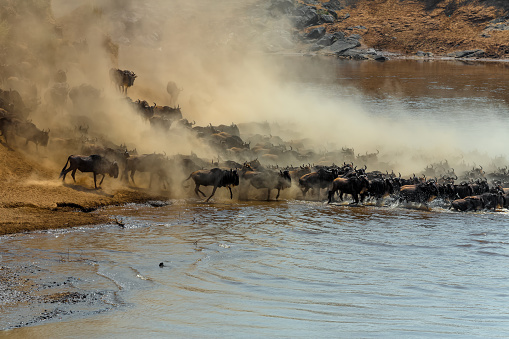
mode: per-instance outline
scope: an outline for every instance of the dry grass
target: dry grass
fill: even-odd
[[[375,49],[407,54],[413,54],[420,50],[428,52],[432,52],[436,55],[444,55],[454,51],[474,49],[485,49],[487,57],[500,58],[506,58],[509,53],[507,43],[509,36],[509,31],[483,31],[490,21],[504,15],[503,9],[479,1],[457,2],[453,0],[435,2],[433,6],[427,6],[425,1],[409,0],[405,1],[395,0],[361,0],[352,5],[337,12],[340,18],[350,14],[349,18],[334,24],[327,25],[327,31],[332,32],[341,31],[355,33],[362,35],[364,44]],[[368,29],[350,28],[362,25]]]

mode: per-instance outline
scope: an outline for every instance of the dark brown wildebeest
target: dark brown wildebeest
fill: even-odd
[[[485,206],[484,201],[478,196],[469,196],[461,199],[457,199],[451,202],[451,208],[460,211],[472,211],[483,209]]]
[[[340,193],[340,200],[343,200],[343,194],[350,194],[352,197],[355,203],[359,203],[359,196],[369,189],[370,185],[368,179],[364,174],[359,176],[352,176],[347,178],[343,177],[337,178],[332,182],[332,187],[328,194],[328,203],[332,202],[335,193],[339,191]]]
[[[319,168],[316,172],[312,172],[304,175],[299,178],[299,185],[302,189],[303,197],[305,198],[307,192],[311,189],[316,190],[319,198],[320,194],[320,189],[328,188],[333,181],[337,178],[338,174],[337,170],[333,168]]]
[[[163,185],[163,188],[166,189],[166,184],[170,185],[167,173],[170,162],[165,155],[158,153],[153,153],[151,154],[146,154],[131,156],[127,159],[126,164],[122,178],[129,181],[128,173],[130,170],[130,176],[131,180],[135,185],[134,177],[135,171],[142,172],[149,172],[150,174],[149,188],[151,188],[152,180],[154,175],[158,175]]]
[[[233,197],[231,186],[239,186],[239,176],[236,170],[225,170],[218,168],[214,168],[209,170],[198,170],[191,173],[188,178],[184,180],[184,182],[192,178],[195,183],[195,192],[198,197],[200,192],[204,198],[206,195],[201,191],[199,189],[200,186],[214,186],[213,190],[211,194],[206,200],[207,203],[215,193],[215,192],[218,187],[226,187],[229,189],[231,200]]]
[[[405,201],[409,202],[426,203],[434,196],[436,197],[440,195],[435,181],[431,180],[422,183],[411,185],[405,185],[400,188],[400,202]]]
[[[177,103],[180,92],[183,91],[183,88],[178,88],[177,84],[175,82],[171,81],[170,80],[167,84],[167,89],[166,87],[167,92],[170,96],[170,104],[171,106],[175,106]]]
[[[26,121],[24,122],[20,122],[16,124],[15,133],[20,137],[26,139],[25,145],[28,145],[29,141],[33,142],[36,146],[37,151],[39,145],[46,147],[48,144],[49,138],[49,134],[50,130],[44,131],[39,130],[32,122]]]
[[[127,94],[127,89],[133,85],[134,81],[137,76],[134,72],[127,70],[123,70],[112,68],[109,70],[110,79],[115,85],[121,93]]]
[[[79,170],[81,172],[92,172],[94,176],[94,185],[97,190],[96,178],[98,174],[102,174],[102,178],[99,185],[101,185],[103,181],[106,173],[107,174],[112,177],[117,178],[119,173],[118,163],[112,162],[106,159],[99,155],[82,156],[80,155],[73,155],[69,156],[65,165],[60,174],[60,176],[64,182],[65,181],[65,177],[68,172],[72,171],[71,175],[75,183],[76,182],[75,177],[76,170]],[[66,170],[67,164],[69,166]]]
[[[2,117],[1,119],[0,117],[0,135],[4,136],[6,143],[6,145],[10,148],[10,144],[13,142],[17,124],[21,122],[20,120],[6,117]]]

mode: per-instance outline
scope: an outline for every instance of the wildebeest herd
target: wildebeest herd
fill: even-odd
[[[460,180],[447,162],[428,166],[419,176],[404,177],[391,171],[368,171],[368,165],[376,167],[379,151],[356,155],[351,147],[319,155],[296,142],[288,143],[268,132],[264,135],[259,132],[243,133],[243,139],[238,125],[198,126],[184,118],[177,102],[181,89],[171,80],[166,87],[172,106],[151,105],[145,100],[131,100],[127,95],[127,88],[133,86],[137,75],[129,70],[111,69],[109,73],[111,80],[133,110],[155,130],[166,134],[181,128],[189,132],[217,153],[217,161],[206,160],[193,154],[186,156],[178,154],[169,156],[161,153],[138,154],[135,147],[128,150],[127,145],[117,145],[100,136],[91,136],[88,125],[76,125],[73,138],[49,137],[50,130],[41,130],[27,118],[31,110],[24,105],[20,94],[14,90],[0,91],[0,131],[7,147],[15,146],[18,138],[25,141],[25,149],[30,142],[35,144],[36,152],[40,146],[48,146],[49,142],[61,151],[68,151],[67,161],[60,173],[62,180],[70,171],[74,182],[76,171],[93,173],[95,189],[101,186],[106,174],[115,178],[120,177],[124,183],[136,185],[135,176],[136,172],[149,173],[149,189],[157,178],[164,191],[186,186],[188,180],[193,179],[195,194],[210,200],[218,188],[226,187],[233,199],[232,187],[239,186],[239,199],[248,199],[250,188],[266,192],[266,199],[270,201],[272,190],[278,190],[275,199],[279,199],[282,190],[294,187],[298,193],[295,197],[323,200],[329,203],[349,197],[353,204],[388,201],[428,204],[435,199],[442,201],[444,205],[459,211],[504,208],[509,206],[509,172],[506,167],[487,174],[480,165],[466,170]],[[100,91],[87,84],[83,84],[66,91],[63,100],[72,99],[76,113],[90,102],[99,100]],[[65,73],[59,72],[56,78],[60,88],[67,88]],[[201,191],[200,186],[212,186],[212,192],[208,197]],[[260,127],[267,131],[266,123],[253,123],[245,128]],[[295,167],[285,165],[293,162],[309,164]],[[97,175],[103,175],[98,186]]]

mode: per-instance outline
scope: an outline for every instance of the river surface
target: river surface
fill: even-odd
[[[184,338],[263,337],[305,338],[426,337],[486,338],[507,337],[509,330],[509,225],[507,211],[464,213],[452,212],[437,203],[425,209],[394,204],[355,206],[300,200],[283,195],[279,202],[229,200],[219,193],[209,204],[193,199],[170,200],[167,206],[133,205],[106,208],[98,212],[115,216],[125,227],[113,224],[59,231],[0,237],[1,265],[17,269],[22,278],[31,281],[39,297],[58,292],[64,297],[48,302],[33,299],[15,304],[0,302],[0,336],[44,338],[84,337],[89,338],[161,337]],[[324,93],[360,100],[367,114],[395,118],[402,117],[445,124],[462,119],[466,126],[485,125],[507,130],[509,114],[507,100],[509,72],[504,64],[465,64],[457,62],[394,61],[383,63],[313,59],[309,64],[317,63],[316,72],[289,76],[287,80],[301,87],[305,93]],[[495,144],[499,140],[496,134],[490,136]],[[292,57],[289,64],[302,62]]]

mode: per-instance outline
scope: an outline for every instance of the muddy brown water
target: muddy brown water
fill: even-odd
[[[0,337],[102,337],[164,337],[187,338],[250,337],[434,337],[487,338],[506,337],[509,330],[509,232],[507,211],[454,213],[437,201],[426,208],[395,204],[355,206],[300,200],[285,194],[280,201],[230,200],[219,194],[209,204],[193,199],[170,200],[167,206],[133,205],[106,208],[97,212],[115,216],[125,226],[108,225],[12,236],[0,238],[1,267],[0,274],[18,274],[10,280],[25,285],[27,292],[0,290]],[[326,73],[321,66],[311,75],[289,75],[287,80],[299,86],[308,93],[329,93],[361,100],[368,114],[395,117],[408,115],[446,123],[463,119],[471,124],[506,127],[508,115],[505,78],[509,75],[504,64],[467,65],[455,62],[412,62],[362,63],[312,59],[328,66]],[[287,63],[299,66],[299,60],[292,57]]]

